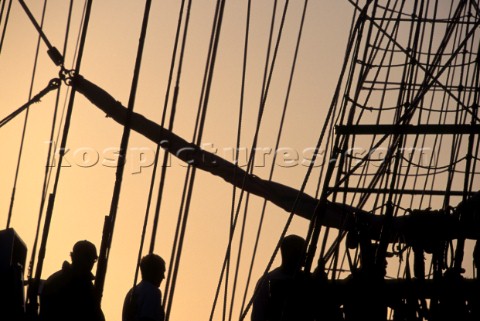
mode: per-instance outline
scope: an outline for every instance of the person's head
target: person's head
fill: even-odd
[[[162,281],[165,277],[165,273],[166,269],[165,261],[158,255],[154,254],[148,254],[141,259],[140,266],[141,273],[142,279],[149,282],[158,287],[159,287]]]
[[[96,248],[94,244],[86,240],[76,242],[71,253],[72,267],[79,272],[86,273],[90,272],[92,268],[98,257]]]
[[[288,235],[282,240],[281,246],[282,268],[287,271],[290,272],[298,271],[301,267],[304,259],[306,247],[306,241],[301,237],[297,235]]]

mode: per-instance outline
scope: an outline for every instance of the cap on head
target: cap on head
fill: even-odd
[[[94,244],[86,240],[83,240],[79,241],[74,245],[72,253],[72,257],[90,259],[94,260],[98,258],[97,252],[96,248]]]

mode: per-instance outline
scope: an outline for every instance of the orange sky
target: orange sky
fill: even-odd
[[[65,160],[71,166],[62,168],[43,274],[44,278],[60,268],[76,240],[88,239],[100,246],[103,218],[109,211],[115,177],[115,168],[107,165],[112,150],[119,147],[122,128],[77,94],[68,142],[69,151]],[[282,146],[299,151],[314,146],[337,78],[353,8],[345,1],[310,1]],[[232,188],[220,179],[198,172],[197,176],[181,266],[171,320],[205,320],[209,316],[227,242]],[[144,1],[94,1],[81,72],[87,78],[106,90],[123,104],[127,104],[144,6]],[[125,293],[133,283],[134,270],[150,181],[152,166],[144,167],[152,163],[155,145],[133,132],[130,141],[116,228],[110,258],[102,307],[108,320],[120,320],[121,306]],[[234,146],[237,126],[246,7],[246,1],[229,1],[226,6],[222,34],[203,141],[222,152]],[[34,105],[30,112],[11,225],[28,245],[30,255],[36,223],[53,112],[55,94],[50,93],[41,103]],[[158,122],[161,116],[180,1],[153,1],[135,109]],[[33,66],[37,33],[18,4],[14,1],[0,62],[1,78],[0,93],[3,117],[27,101]],[[180,90],[175,132],[189,141],[192,137],[215,5],[215,1],[195,0],[193,4]],[[242,146],[248,147],[251,143],[258,105],[265,60],[268,31],[274,1],[253,1]],[[291,1],[283,38],[266,108],[259,146],[273,149],[303,3]],[[155,251],[169,260],[172,239],[178,213],[185,168],[178,160],[173,159],[168,175]],[[24,114],[1,129],[0,144],[2,151],[2,181],[0,193],[0,220],[6,222]],[[281,232],[287,215],[269,204],[255,270],[254,280],[262,273]],[[63,45],[68,1],[49,0],[44,28],[50,42],[60,49]],[[33,92],[39,92],[59,70],[46,56],[46,47],[42,43]],[[274,179],[296,188],[300,186],[306,166],[277,167]],[[246,275],[259,213],[258,209],[250,211],[241,274],[242,279]],[[70,44],[76,41],[83,2],[75,1]],[[265,152],[265,164],[258,163],[255,172],[267,178],[272,155]],[[40,17],[43,1],[26,1],[36,18]],[[291,230],[304,235],[307,224],[303,219],[295,219]],[[65,60],[68,67],[72,65],[73,49],[70,45]],[[253,196],[249,205],[258,208],[262,201]],[[241,285],[235,308],[237,315],[243,289]]]
[[[62,168],[43,273],[44,278],[59,269],[78,239],[89,239],[99,248],[104,217],[109,211],[115,178],[115,168],[111,163],[112,154],[119,146],[123,128],[107,117],[77,93],[67,145],[69,149]],[[300,156],[292,167],[287,158],[276,162],[274,180],[299,189],[307,168],[301,161],[315,145],[340,72],[353,8],[347,1],[330,0],[326,1],[310,0],[308,9],[281,147]],[[209,317],[227,243],[232,187],[220,179],[205,173],[197,172],[181,267],[170,320],[205,320]],[[81,74],[127,105],[145,1],[96,0],[93,5]],[[118,215],[102,304],[107,320],[120,320],[123,298],[133,283],[134,271],[150,182],[155,145],[140,135],[131,133]],[[218,154],[228,159],[235,144],[238,115],[247,1],[227,1],[203,142],[207,149],[217,149]],[[11,224],[27,244],[30,256],[35,230],[54,105],[55,94],[51,93],[30,110]],[[136,102],[134,110],[159,123],[163,106],[180,1],[153,1]],[[13,1],[10,20],[0,58],[0,119],[27,102],[34,61],[37,33],[17,2]],[[215,4],[214,0],[193,0],[174,132],[191,141],[200,92]],[[259,158],[254,174],[267,178],[273,156],[269,149],[274,147],[300,19],[303,1],[291,1],[260,133],[259,147],[264,148],[265,165]],[[251,144],[259,102],[273,0],[253,1],[244,114],[241,145],[248,149]],[[168,172],[155,250],[166,259],[168,265],[186,169],[185,165],[173,157]],[[2,156],[0,195],[0,224],[6,224],[24,118],[23,114],[1,128],[0,141]],[[284,211],[268,205],[264,230],[254,271],[254,282],[264,270],[288,216]],[[60,50],[63,46],[68,0],[49,0],[44,29],[50,41]],[[262,200],[251,196],[240,275],[242,281],[246,277]],[[37,94],[58,72],[58,68],[47,58],[46,47],[42,43],[33,90]],[[77,38],[83,1],[75,1],[66,65],[72,66],[74,45]],[[300,218],[295,218],[289,232],[305,235],[308,223]],[[36,18],[40,17],[43,1],[26,1]],[[241,281],[234,308],[234,320],[238,315],[244,286]],[[63,108],[66,91],[63,86],[60,108]],[[312,182],[306,191],[312,195],[316,189]],[[217,308],[215,320],[221,319],[221,309]],[[237,235],[233,246],[239,246]]]

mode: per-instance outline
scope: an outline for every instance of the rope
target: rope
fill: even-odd
[[[182,224],[186,221],[185,214],[185,207],[187,198],[188,182],[192,179],[191,176],[192,171],[191,166],[188,166],[181,198],[181,205],[179,210],[179,214],[172,248],[169,273],[167,279],[167,284],[165,298],[166,296],[166,320],[168,320],[172,303],[174,290],[176,283],[176,278],[178,274],[180,255],[181,234],[183,228]],[[207,56],[207,62],[202,85],[202,89],[199,106],[196,119],[196,123],[194,132],[196,133],[200,115],[200,106],[203,99],[208,68],[212,51],[214,39],[215,29],[218,18],[220,7],[220,1],[217,1],[209,46],[209,50]],[[171,286],[172,290],[169,290]]]
[[[418,102],[422,99],[427,92],[430,87],[434,82],[438,82],[438,78],[442,75],[446,68],[441,68],[436,75],[432,76],[432,71],[426,72],[427,78],[422,89],[417,95],[413,101],[411,105],[412,106],[416,106]],[[398,124],[403,124],[408,122],[413,116],[415,109],[411,107],[405,113],[399,120]],[[455,52],[458,53],[472,35],[475,28],[473,28],[466,36]],[[378,148],[380,144],[384,142],[388,135],[385,135],[375,144],[374,148]],[[336,186],[338,186],[344,182],[349,176],[349,172],[336,183]],[[361,161],[358,165],[353,167],[350,172],[353,172],[361,166],[362,162]],[[447,32],[444,38],[449,38],[452,32]],[[440,53],[444,50],[444,46],[440,46],[439,53]],[[452,56],[448,61],[447,65],[452,61],[455,56]],[[386,164],[391,157],[391,151],[386,159],[387,160]],[[375,184],[378,179],[372,180],[372,184]],[[398,141],[398,136],[395,136],[394,139]],[[444,39],[443,44],[447,41]],[[440,56],[437,54],[436,59]],[[462,105],[461,101],[458,105]],[[480,24],[480,21],[477,23]]]
[[[212,30],[209,49],[204,77],[194,133],[193,141],[195,141],[199,146],[202,138],[208,104],[215,63],[222,24],[225,4],[225,0],[219,0],[217,3]],[[180,226],[176,226],[179,231],[178,244],[176,251],[175,261],[173,267],[171,286],[169,294],[167,307],[165,315],[165,321],[169,320],[174,294],[180,263],[184,240],[185,236],[194,184],[196,171],[196,167],[189,166],[187,171],[188,187],[183,190],[187,192],[182,197],[182,207],[184,202],[183,215],[180,211],[179,220]]]
[[[282,33],[289,1],[285,1],[285,5],[279,30],[279,34],[277,40],[269,72],[268,73],[268,78],[265,78],[262,86],[262,94],[257,120],[257,124],[251,149],[252,151],[248,161],[246,173],[251,173],[253,169],[253,165],[255,154],[255,147],[257,143],[259,131],[263,115],[264,108],[274,68]],[[212,321],[215,309],[220,287],[222,283],[224,273],[226,273],[233,239],[233,233],[231,233],[228,244],[219,280],[210,318]],[[267,77],[268,63],[269,62],[270,42],[272,38],[275,14],[276,10],[276,3],[275,1],[272,17],[271,29],[270,30],[269,45],[267,51],[266,66],[264,76]],[[244,189],[242,187],[235,216],[231,230],[234,231],[237,223],[244,193]]]
[[[46,87],[37,94],[34,96],[26,103],[0,121],[0,128],[2,127],[12,120],[24,111],[28,109],[31,105],[35,103],[39,103],[43,97],[51,91],[59,88],[60,82],[60,80],[56,78],[57,79],[52,79]]]
[[[73,108],[75,93],[74,88],[71,92],[68,106],[60,148],[60,152],[56,174],[52,193],[51,204],[52,210],[53,207],[58,187],[64,154],[66,143],[68,136]],[[79,51],[75,70],[80,73],[81,62],[83,57],[83,53],[86,37],[86,33],[88,29],[88,25],[91,9],[92,0],[87,0],[86,9],[85,19],[83,22],[83,26],[80,41]],[[37,266],[37,272],[36,270],[35,280],[39,280],[41,275],[41,263],[42,260],[39,259]],[[46,247],[48,236],[48,230],[44,230],[44,237],[43,235],[41,250]]]
[[[468,143],[466,159],[464,180],[463,191],[464,193],[462,199],[464,202],[468,197],[468,192],[472,190],[469,189],[469,183],[471,185],[469,180],[474,178],[472,177],[475,175],[471,175],[470,171],[472,168],[472,163],[474,144],[475,134],[470,134],[468,138]],[[464,256],[465,238],[463,237],[457,240],[456,247],[454,251],[454,262],[453,267],[458,270],[462,269],[462,264]],[[473,75],[477,88],[474,95],[475,97],[478,92],[479,78],[478,71],[478,64],[476,64],[473,71]],[[464,68],[461,69],[460,79],[469,79],[470,70],[471,66],[468,66],[464,76]],[[471,125],[475,127],[476,121],[476,117],[471,117]],[[476,116],[478,107],[474,105],[472,114]],[[470,101],[472,94],[471,92],[463,94],[470,96],[465,100]],[[469,52],[471,52],[473,48],[473,43],[472,41]],[[471,9],[472,7],[468,7],[469,12],[467,13],[472,14]],[[463,60],[467,59],[463,54]],[[463,139],[462,135],[459,139]]]
[[[261,92],[261,99],[257,121],[257,125],[251,149],[252,153],[247,164],[247,169],[246,173],[253,173],[253,165],[255,157],[255,149],[264,108],[269,85],[269,79],[267,78],[270,55],[272,45],[274,28],[275,24],[278,1],[274,1],[272,11],[272,15],[268,42],[266,56]],[[244,193],[243,187],[239,197],[235,216],[232,212],[232,219],[230,231],[229,242],[227,246],[226,257],[225,255],[226,263],[222,268],[221,277],[219,281],[219,287],[223,279],[223,269],[226,269],[225,284],[225,306],[227,302],[227,294],[229,275],[229,269],[231,246],[236,228],[236,226]],[[234,284],[234,289],[232,289],[232,299],[229,320],[231,320],[236,287],[237,275],[235,275]],[[277,39],[277,43],[279,43],[283,26],[283,19],[282,22]],[[250,194],[246,195],[245,216],[247,213],[248,203]],[[215,297],[210,320],[213,318],[215,306],[216,297]],[[288,0],[285,3],[284,17],[285,17],[285,13],[288,6]],[[272,62],[271,70],[273,71],[273,64]],[[275,59],[276,55],[275,53],[273,59]],[[244,236],[241,233],[241,238]],[[239,263],[237,260],[237,267]],[[216,295],[218,295],[218,289]],[[240,249],[241,244],[239,244]]]
[[[435,162],[435,167],[437,167],[440,159],[440,148],[436,148],[437,146],[441,146],[443,141],[443,136],[436,135],[433,147],[433,150],[436,150],[436,160],[430,159],[430,165]],[[448,104],[446,94],[442,98],[441,110],[445,112],[447,108]],[[428,61],[430,61],[432,53],[431,52],[434,33],[432,32],[431,40],[429,46],[429,51],[430,55],[428,57]],[[433,176],[432,181],[431,179],[430,189],[433,189],[434,184],[436,180],[436,176]],[[446,122],[447,116],[444,112],[443,117],[441,121]],[[436,14],[438,10],[438,3],[435,3],[435,8],[434,13]],[[427,189],[428,180],[425,180],[424,189]],[[424,199],[423,194],[420,200],[420,205],[422,204]],[[432,198],[430,197],[428,207],[431,207]],[[453,6],[453,2],[450,8],[450,15],[452,14]],[[450,78],[450,72],[447,73],[447,79]],[[432,24],[432,28],[436,27]],[[409,205],[412,207],[412,204]],[[432,101],[433,104],[433,98]],[[436,29],[431,29],[434,30]]]
[[[163,112],[161,121],[161,125],[163,128],[165,122],[170,91],[174,71],[177,48],[179,40],[185,1],[182,1],[179,13],[176,36],[175,35],[174,47],[172,55],[172,59],[164,104]],[[144,223],[141,239],[141,245],[138,252],[137,265],[134,280],[134,285],[136,285],[138,274],[138,270],[143,248],[148,217],[156,173],[158,165],[158,159],[160,152],[161,143],[159,143],[156,150],[153,170]],[[168,161],[168,157],[166,154],[163,159],[162,172],[158,192],[157,204],[155,211],[154,223],[152,229],[152,234],[149,253],[154,253],[155,237],[157,230],[161,201],[162,199],[167,168],[166,163]],[[181,51],[180,56],[180,61],[178,70],[175,90],[170,119],[169,130],[172,130],[176,107],[176,103],[179,90],[179,83],[184,53],[185,42],[187,34],[191,4],[191,0],[190,1],[188,6]],[[171,270],[169,268],[166,285],[165,296],[166,298],[169,290],[171,274]],[[162,303],[165,305],[165,301]]]
[[[348,57],[352,51],[354,56],[358,55],[358,40],[356,45],[353,50],[354,41],[357,37],[356,33],[362,31],[366,17],[366,13],[372,1],[368,1],[360,11],[358,18],[352,32],[351,32],[340,77],[336,89],[335,94],[332,100],[329,112],[316,147],[315,150],[319,150],[327,128],[327,122],[333,114],[335,110],[337,102],[339,98],[339,93],[341,88],[342,80],[348,64]],[[318,239],[321,231],[321,227],[318,222],[317,216],[322,214],[318,212],[318,210],[327,197],[327,187],[335,166],[334,162],[330,162],[325,174],[322,194],[316,208],[314,216],[310,224],[307,236],[307,241],[309,245],[307,252],[305,267],[305,271],[310,271],[314,256],[316,251]],[[305,184],[313,168],[316,157],[315,154],[308,170],[304,183]],[[334,148],[330,157],[333,159],[337,159],[340,150]],[[339,137],[337,135],[335,146],[338,146],[338,141]],[[349,72],[353,72],[352,67],[351,67]],[[344,114],[345,110],[344,111],[340,114]],[[340,117],[344,115],[339,115]]]
[[[55,177],[54,185],[51,193],[49,196],[48,208],[43,230],[41,245],[40,245],[38,261],[32,286],[29,290],[32,296],[30,301],[28,307],[36,313],[36,307],[30,305],[36,305],[36,297],[39,284],[43,267],[43,263],[45,256],[50,227],[50,223],[52,216],[56,194],[59,182],[66,143],[68,136],[75,95],[75,91],[73,88],[70,93],[69,101],[65,121],[61,144],[60,147],[60,153],[58,163],[58,168]],[[79,73],[81,65],[88,26],[91,10],[92,0],[87,0],[85,4],[85,10],[83,24],[79,42],[78,53],[75,70]]]
[[[176,78],[176,82],[174,90],[174,95],[172,103],[170,118],[168,129],[173,131],[173,127],[175,118],[177,101],[180,89],[179,85],[185,51],[186,40],[188,33],[188,25],[189,25],[192,2],[193,1],[189,0],[185,20],[185,25],[181,47],[181,51],[179,59],[179,65]],[[152,236],[150,244],[150,253],[153,253],[155,244],[155,238],[157,231],[159,217],[160,207],[162,199],[164,186],[166,178],[168,155],[165,153],[162,166],[162,172],[160,181],[154,220],[152,231]],[[184,1],[182,1],[174,48],[172,55],[172,61],[167,88],[161,124],[163,128],[165,122],[168,102],[175,63],[176,53],[179,40],[180,30],[183,12]],[[158,144],[156,155],[160,154],[160,144]],[[154,164],[158,164],[156,160]],[[152,178],[153,180],[153,173]]]
[[[39,238],[40,228],[42,220],[44,207],[47,197],[47,193],[48,187],[51,171],[50,160],[53,156],[52,157],[53,149],[53,144],[50,144],[47,154],[43,184],[42,188],[41,199],[35,235],[28,271],[28,275],[27,279],[31,281],[34,266],[35,262],[36,252],[37,247]],[[73,0],[71,0],[69,8],[64,42],[63,52],[63,56],[65,56],[67,49],[68,39],[72,15],[73,4]],[[53,142],[53,138],[55,131],[55,127],[59,103],[60,95],[60,89],[57,92],[50,137],[50,142]]]
[[[441,82],[438,79],[443,72],[451,63],[454,57],[459,53],[458,49],[447,55],[451,57],[443,66],[440,73],[436,76],[433,74],[433,70],[439,66],[439,62],[445,54],[445,47],[455,26],[454,23],[448,25],[438,51],[435,55],[434,61],[432,62],[430,70],[425,68],[414,59],[409,50],[406,49],[387,32],[380,27],[376,22],[369,17],[364,16],[372,22],[370,23],[377,27],[379,31],[383,33],[388,39],[394,43],[396,47],[407,56],[425,72],[426,79],[432,82],[427,87],[431,87],[435,82],[442,86]],[[470,113],[467,106],[447,88],[446,87],[442,87],[462,108],[467,110]],[[471,37],[474,31],[480,23],[480,21],[476,21],[471,30],[466,36],[464,43]],[[355,4],[353,4],[352,0],[347,0],[358,10],[362,9]],[[455,14],[451,21],[458,21],[458,14]],[[460,3],[456,11],[460,11],[462,3]],[[422,99],[418,99],[419,102]],[[460,49],[463,45],[459,47]]]
[[[322,182],[325,172],[326,166],[321,166],[318,177],[315,193],[315,198],[319,199],[320,192],[322,187]],[[330,125],[327,131],[327,136],[325,146],[331,146],[331,149],[333,148],[334,134],[334,121],[330,121]],[[357,28],[357,24],[355,23],[357,19],[357,11],[354,11],[351,19],[350,26],[349,34],[352,35],[354,34],[354,30]],[[327,244],[328,238],[328,233],[329,229],[327,228],[324,234],[324,238],[321,246],[320,255],[321,259]],[[331,116],[332,120],[336,119],[336,109],[334,109]],[[313,224],[309,228],[308,234],[309,238],[313,231]],[[322,161],[324,165],[328,157],[326,152],[325,154]],[[348,52],[345,52],[344,57],[350,54],[350,48],[347,47]],[[345,105],[345,100],[349,98],[344,95],[342,100]],[[341,77],[337,86],[337,90],[340,90],[339,84],[340,86]],[[344,61],[344,68],[346,68],[347,59],[345,58]],[[334,151],[330,150],[329,152],[331,156]],[[317,152],[315,149],[315,155]],[[359,1],[357,0],[357,5]]]
[[[61,84],[59,79],[52,79],[47,86],[39,93],[32,98],[28,103],[24,105],[8,116],[0,122],[1,123],[0,127],[6,124],[5,123],[9,121],[26,109],[28,110],[28,108],[32,103],[40,101],[41,98],[49,92],[55,89],[59,89]],[[28,275],[28,279],[30,279],[32,275],[31,274],[32,271],[36,253],[36,247],[38,239],[41,216],[40,217],[37,225],[37,229],[35,235],[35,239],[32,252],[32,257],[30,262]],[[12,215],[13,201],[15,193],[16,188],[14,187],[12,194],[12,202],[11,204],[7,222],[7,228],[9,228]],[[40,211],[42,213],[42,207]],[[58,98],[58,91],[57,96]],[[48,171],[48,165],[47,168]]]
[[[27,104],[26,110],[20,143],[20,146],[18,154],[13,185],[12,190],[9,208],[8,215],[7,224],[7,228],[11,227],[10,226],[11,218],[13,214],[13,209],[15,200],[17,183],[20,169],[21,161],[23,153],[23,149],[28,121],[29,112]],[[30,84],[29,92],[28,96],[30,101],[32,95],[33,89],[36,73],[38,62],[39,51],[40,45],[40,37],[38,37],[35,53],[34,64]],[[47,0],[45,0],[42,13],[41,24],[43,26],[47,4]]]
[[[116,176],[109,215],[105,219],[104,233],[102,238],[102,242],[100,250],[95,283],[96,289],[101,297],[103,290],[110,251],[115,225],[122,183],[129,137],[130,135],[130,120],[134,107],[139,76],[148,24],[149,15],[151,4],[151,0],[146,0],[138,47],[137,52],[127,110],[127,120],[123,132],[121,140]]]
[[[212,308],[210,320],[213,318],[216,302],[221,284],[223,280],[223,274],[225,269],[225,286],[224,309],[226,309],[228,289],[229,274],[230,264],[231,246],[236,228],[236,224],[243,198],[243,188],[239,197],[236,211],[234,208],[233,198],[232,201],[232,206],[229,241],[226,253],[224,266],[222,268],[221,274]],[[278,1],[274,1],[272,12],[272,16],[270,24],[269,40],[268,41],[265,65],[261,91],[261,101],[264,100],[266,82],[272,42]],[[246,173],[251,173],[252,169],[250,165],[253,163],[256,143],[256,136],[258,132],[258,127],[255,133],[254,143],[252,145],[252,154],[248,161]],[[233,302],[235,294],[232,290],[232,299],[229,320],[231,320],[233,307]],[[261,119],[262,109],[262,102],[261,104],[258,118]],[[248,204],[250,194],[247,194],[246,204]],[[245,216],[247,212],[247,205],[245,205]],[[236,276],[234,282],[236,284]],[[258,126],[258,120],[256,125]],[[225,315],[223,319],[225,321]]]
[[[41,26],[39,25],[23,0],[19,0],[19,2],[23,8],[28,17],[29,18],[36,29],[40,37],[44,42],[48,48],[47,52],[49,56],[52,60],[57,66],[63,66],[63,57],[59,52],[50,42],[44,33]],[[43,20],[44,18],[42,15],[42,23],[43,25]]]
[[[48,149],[46,162],[45,169],[44,179],[42,188],[41,199],[35,234],[34,241],[32,248],[30,260],[28,268],[27,280],[31,281],[37,253],[37,249],[40,232],[40,229],[43,216],[43,212],[45,204],[47,197],[47,193],[50,176],[52,167],[50,165],[50,160],[52,156],[53,150],[53,144],[50,144]],[[73,0],[71,0],[70,3],[66,29],[64,42],[63,53],[65,56],[67,47],[69,33],[72,14]],[[60,89],[57,92],[50,137],[50,142],[53,142],[53,136],[55,132],[55,127],[57,115],[60,96]],[[34,288],[30,289],[31,291],[30,297],[36,295]]]
[[[5,17],[5,20],[2,32],[0,39],[0,54],[1,54],[5,38],[6,34],[7,27],[8,25],[12,0],[10,0],[8,5]],[[0,26],[1,24],[1,18],[3,18],[4,10],[6,1],[3,1],[2,6],[2,8],[0,14]]]
[[[245,30],[244,49],[243,53],[242,72],[241,83],[240,100],[238,120],[237,131],[235,155],[235,163],[238,164],[239,156],[239,150],[241,142],[243,115],[245,92],[245,87],[247,67],[249,37],[251,13],[251,0],[248,0],[247,7]],[[232,196],[230,216],[230,232],[229,239],[233,238],[234,229],[233,231],[236,205],[236,189],[235,185],[232,189]],[[225,289],[224,308],[223,319],[225,319],[225,312],[227,300],[229,274],[226,275]],[[232,297],[230,313],[229,316],[229,321],[232,318],[234,297]],[[245,207],[244,224],[246,220],[246,210],[247,212],[249,198],[247,198]],[[237,176],[237,167],[235,167],[234,174],[234,181]],[[239,266],[240,254],[237,260],[237,270]],[[212,308],[212,315],[215,308],[215,302]],[[232,290],[232,296],[236,295],[235,294],[235,290]],[[230,267],[228,261],[227,272]],[[239,245],[239,252],[242,246]],[[242,230],[243,232],[243,225]]]
[[[279,145],[282,134],[291,90],[293,82],[300,44],[302,36],[308,4],[308,0],[306,0],[304,3],[302,15],[295,48],[294,56],[293,60],[287,89],[287,93],[285,99],[280,122],[279,130],[278,130],[276,142],[274,150],[278,150]],[[246,296],[247,295],[256,255],[257,248],[258,246],[266,210],[267,203],[268,202],[264,201],[262,207],[260,221],[256,236],[252,259],[250,263],[249,273],[247,279],[244,295],[242,302],[241,311],[243,311],[245,306]],[[275,153],[273,158],[271,167],[269,175],[269,180],[272,180],[275,166],[276,158],[277,154]],[[233,307],[233,298],[231,304]]]
[[[247,7],[244,47],[243,55],[242,72],[241,83],[240,100],[236,142],[235,163],[238,163],[241,138],[241,134],[243,118],[243,114],[245,91],[245,87],[247,66],[249,35],[250,28],[251,8],[251,0],[248,0]],[[233,232],[236,203],[236,187],[232,187],[232,197],[230,217],[230,232],[229,239],[233,238]],[[223,317],[225,320],[225,313],[227,299],[228,287],[228,282],[225,281],[225,293]],[[245,209],[244,223],[246,219],[246,212],[248,205],[249,198],[247,198]],[[233,305],[233,298],[232,301],[229,317],[230,321],[232,317]],[[212,316],[215,309],[216,298],[212,307]],[[237,174],[237,167],[235,167],[234,174],[235,178]],[[218,291],[221,284],[218,284],[217,292]],[[227,273],[226,280],[228,281],[229,277]],[[229,264],[226,269],[229,270]]]
[[[182,46],[179,65],[174,96],[172,104],[171,121],[169,125],[173,129],[173,115],[175,115],[177,101],[179,93],[179,87],[181,71],[183,63],[183,60],[187,35],[187,30],[186,28],[183,37]],[[175,251],[177,243],[176,243],[179,231],[177,228],[174,240],[174,245],[172,248],[172,252],[170,262],[172,266],[174,258],[175,254]],[[165,294],[166,297],[169,290],[172,273],[171,269],[169,269]],[[189,1],[189,5],[187,15],[187,21],[189,21],[190,13],[191,9],[192,1]],[[165,155],[164,165],[165,170],[167,168],[166,164],[167,158]],[[186,180],[189,172],[187,171]],[[184,199],[184,194],[181,198]],[[177,227],[180,227],[178,222]],[[179,221],[180,223],[180,215],[179,217]],[[185,27],[187,27],[187,22]]]
[[[341,81],[347,66],[347,56],[346,54],[340,75],[332,102],[325,119],[325,122],[320,135],[319,139],[315,148],[315,150],[319,150],[321,145],[330,119],[334,112],[337,99],[338,99],[341,87]],[[295,201],[291,212],[283,230],[280,238],[269,262],[263,274],[266,275],[270,269],[275,257],[278,252],[280,247],[281,241],[284,237],[293,218],[294,212],[299,202],[298,195]],[[314,154],[310,165],[307,170],[304,180],[301,187],[299,191],[299,195],[304,191],[309,178],[313,168],[316,158],[316,154]],[[256,293],[254,293],[247,305],[241,316],[240,320],[244,320],[252,304],[255,297]],[[348,42],[346,52],[350,52],[355,37],[352,33]],[[365,11],[372,1],[371,0],[367,2],[364,8]],[[360,24],[359,22],[355,25],[355,29],[359,28]],[[307,237],[307,240],[311,237]],[[364,12],[362,9],[362,13]]]
[[[75,90],[72,90],[71,92],[64,129],[60,150],[59,165],[56,174],[53,190],[49,197],[47,213],[44,225],[42,237],[34,279],[32,283],[29,287],[29,302],[27,303],[27,307],[30,313],[36,313],[37,307],[36,297],[42,272],[49,232],[56,194],[57,191],[64,153],[68,134],[71,115],[73,107]],[[76,70],[80,71],[81,59],[83,54],[83,50],[91,5],[91,0],[86,5],[86,15],[83,24],[83,28],[81,37],[79,53]]]

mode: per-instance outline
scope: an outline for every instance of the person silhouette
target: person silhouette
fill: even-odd
[[[92,281],[94,277],[91,271],[98,257],[95,245],[87,240],[83,240],[75,243],[71,255],[72,263],[65,261],[61,269],[53,274],[46,280],[40,295],[40,320],[45,321],[62,321],[66,320],[73,321],[104,321],[105,319],[100,306],[100,301]]]
[[[361,235],[360,242],[360,267],[353,269],[351,274],[346,279],[348,289],[345,294],[344,310],[346,321],[359,321],[363,320],[378,321],[383,321],[387,319],[388,308],[395,306],[394,293],[389,293],[386,288],[385,278],[388,264],[386,257],[392,254],[386,253],[383,255],[378,255],[380,246],[369,239]]]
[[[122,321],[164,321],[165,317],[165,314],[162,303],[162,294],[159,287],[165,276],[166,267],[165,262],[158,254],[148,254],[141,259],[140,266],[142,281],[137,285],[130,289],[125,298],[123,307],[122,316]]]
[[[286,321],[302,321],[313,320],[313,313],[312,309],[313,303],[309,301],[313,297],[311,294],[313,289],[310,287],[311,283],[307,275],[301,270],[305,256],[306,246],[306,242],[301,236],[291,234],[285,237],[282,241],[280,249],[282,262],[280,266],[260,278],[257,283],[254,295],[251,318],[252,321],[275,321],[279,320]]]

